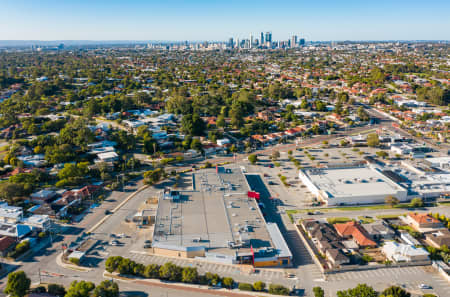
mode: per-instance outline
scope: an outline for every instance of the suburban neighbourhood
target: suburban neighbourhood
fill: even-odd
[[[141,296],[257,296],[282,295],[307,296],[449,296],[450,282],[450,74],[449,43],[445,42],[310,42],[296,36],[284,41],[273,41],[271,31],[254,38],[221,42],[125,44],[116,45],[0,46],[0,287],[12,297],[120,296]],[[368,295],[355,295],[352,290],[360,290]]]

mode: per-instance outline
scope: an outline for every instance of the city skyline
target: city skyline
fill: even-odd
[[[397,1],[393,3],[386,1],[369,2],[347,1],[336,3],[332,1],[322,1],[318,4],[304,1],[284,1],[275,3],[268,1],[247,1],[243,4],[237,1],[189,1],[173,0],[164,2],[135,0],[129,1],[125,4],[121,1],[65,1],[43,0],[38,3],[28,0],[11,1],[6,0],[1,4],[0,23],[0,40],[128,40],[195,41],[206,40],[225,41],[231,38],[247,39],[252,32],[255,38],[259,38],[259,32],[272,31],[275,40],[289,40],[293,34],[312,41],[352,40],[450,40],[450,21],[446,14],[450,7],[447,1],[436,0],[425,3],[418,1]]]

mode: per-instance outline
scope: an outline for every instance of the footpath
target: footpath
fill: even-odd
[[[200,293],[212,295],[222,296],[229,297],[238,297],[261,296],[275,296],[264,292],[247,292],[236,289],[213,288],[208,286],[202,285],[196,285],[180,283],[169,282],[165,282],[160,280],[154,279],[130,278],[111,273],[104,271],[103,276],[106,279],[120,281],[153,287],[157,287],[170,289]]]

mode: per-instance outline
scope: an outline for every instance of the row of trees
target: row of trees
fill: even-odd
[[[235,287],[235,281],[229,277],[220,277],[219,275],[208,272],[203,275],[199,274],[196,268],[192,267],[181,267],[176,265],[171,262],[168,262],[161,266],[156,264],[150,264],[146,266],[142,264],[120,256],[112,256],[114,257],[109,257],[105,263],[105,268],[109,273],[117,272],[124,275],[129,275],[178,282],[206,285],[231,289]],[[253,285],[249,284],[241,283],[238,286],[239,289],[250,291],[266,291],[266,284],[262,282],[257,282]],[[268,293],[279,295],[288,295],[290,291],[289,289],[282,286],[273,284],[269,286]]]
[[[119,288],[117,283],[107,280],[103,281],[96,287],[94,283],[87,281],[73,281],[67,291],[63,286],[56,284],[50,284],[46,287],[42,286],[30,290],[31,281],[23,270],[9,273],[6,286],[4,292],[12,297],[23,297],[32,291],[34,293],[48,293],[48,294],[60,297],[119,297]]]

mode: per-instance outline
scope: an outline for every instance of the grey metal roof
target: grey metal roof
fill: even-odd
[[[292,258],[292,254],[280,231],[276,223],[267,223],[266,225],[272,241],[275,247],[278,251],[278,256],[281,257],[287,257]]]

